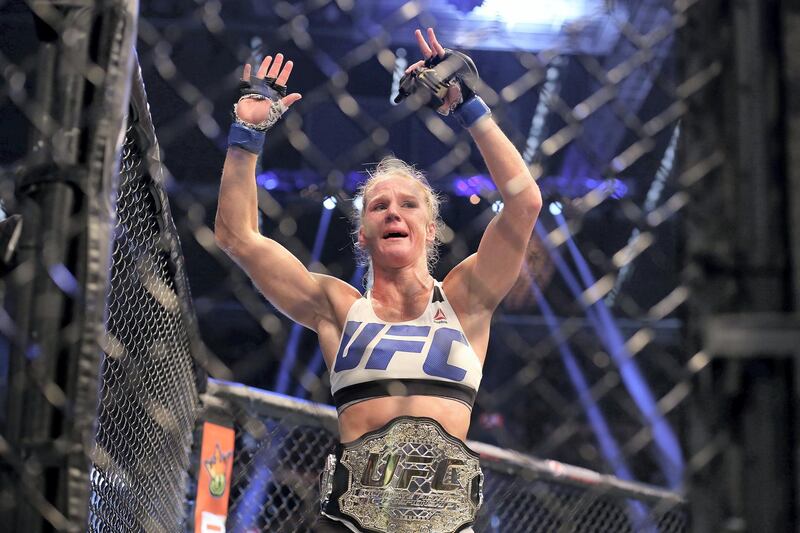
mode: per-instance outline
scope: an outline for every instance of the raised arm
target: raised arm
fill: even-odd
[[[438,41],[433,30],[429,27],[426,40],[421,31],[416,30],[416,37],[425,61],[420,61],[408,69],[407,74],[416,69],[445,63],[453,53],[460,62],[452,61],[453,65],[461,65],[437,112],[446,115],[452,112],[461,124],[469,130],[485,161],[492,179],[501,195],[504,207],[489,224],[481,240],[477,253],[467,258],[451,272],[448,278],[457,280],[456,285],[466,290],[467,305],[471,312],[493,311],[516,281],[542,202],[540,191],[518,151],[491,117],[488,106],[474,92],[477,70],[469,58],[457,52],[447,51]]]
[[[258,228],[257,188],[255,178],[256,162],[263,145],[265,132],[276,122],[287,108],[302,97],[297,93],[285,95],[285,87],[293,67],[292,61],[284,63],[282,54],[277,54],[274,59],[267,55],[255,76],[251,77],[249,64],[244,67],[242,96],[235,109],[237,123],[232,127],[222,175],[215,225],[215,237],[220,248],[242,267],[267,299],[290,318],[316,331],[322,320],[335,320],[331,294],[336,291],[348,290],[346,284],[334,278],[309,272],[298,259],[279,243],[260,234]]]
[[[471,304],[479,305],[488,310],[493,310],[506,295],[517,279],[542,203],[540,191],[518,151],[490,116],[479,119],[469,130],[485,161],[492,179],[501,195],[504,207],[490,222],[481,239],[477,253],[464,260],[463,267],[469,283]]]

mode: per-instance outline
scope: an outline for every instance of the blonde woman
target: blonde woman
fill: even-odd
[[[256,159],[263,145],[264,133],[301,95],[284,90],[294,65],[280,54],[265,58],[255,75],[245,66],[242,97],[237,104],[221,185],[215,231],[218,243],[248,274],[268,300],[291,319],[316,332],[330,373],[333,396],[338,412],[341,445],[329,459],[321,483],[322,511],[314,531],[411,532],[421,531],[442,532],[470,531],[481,501],[482,476],[476,454],[464,444],[486,354],[492,313],[516,280],[542,202],[539,190],[517,150],[494,122],[488,108],[466,80],[472,62],[466,56],[443,49],[431,28],[425,37],[419,29],[415,34],[424,58],[407,70],[408,87],[421,91],[442,86],[429,81],[444,76],[444,90],[438,93],[438,112],[452,115],[469,131],[505,204],[486,229],[477,251],[454,268],[440,282],[430,275],[439,224],[438,198],[422,174],[413,167],[396,159],[382,160],[362,187],[363,205],[358,217],[357,245],[368,257],[371,285],[365,294],[335,277],[312,273],[282,245],[259,234],[257,222]],[[466,65],[454,75],[445,69],[430,71],[454,54]]]

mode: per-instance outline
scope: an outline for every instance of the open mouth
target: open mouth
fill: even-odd
[[[407,238],[408,234],[404,232],[387,232],[383,234],[383,239],[403,238]]]

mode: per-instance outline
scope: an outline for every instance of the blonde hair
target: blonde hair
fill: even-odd
[[[354,202],[361,200],[361,209],[354,209],[354,222],[355,228],[353,234],[355,247],[360,265],[368,267],[367,279],[371,280],[371,261],[368,252],[359,245],[358,237],[366,207],[366,198],[373,186],[383,179],[395,176],[400,176],[408,178],[420,185],[423,191],[424,200],[430,220],[435,224],[435,234],[433,242],[426,244],[426,258],[429,272],[438,260],[438,251],[443,223],[440,216],[441,196],[433,190],[424,174],[413,166],[393,156],[386,156],[378,163],[372,171],[367,170],[368,177],[357,190]],[[371,281],[367,285],[371,287]]]

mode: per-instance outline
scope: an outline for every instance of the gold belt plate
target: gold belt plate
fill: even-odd
[[[340,461],[349,472],[349,488],[338,498],[341,511],[358,521],[360,526],[381,532],[404,533],[451,533],[474,521],[480,504],[483,478],[477,454],[468,449],[460,440],[450,435],[433,419],[402,417],[393,421],[386,427],[344,447]]]

